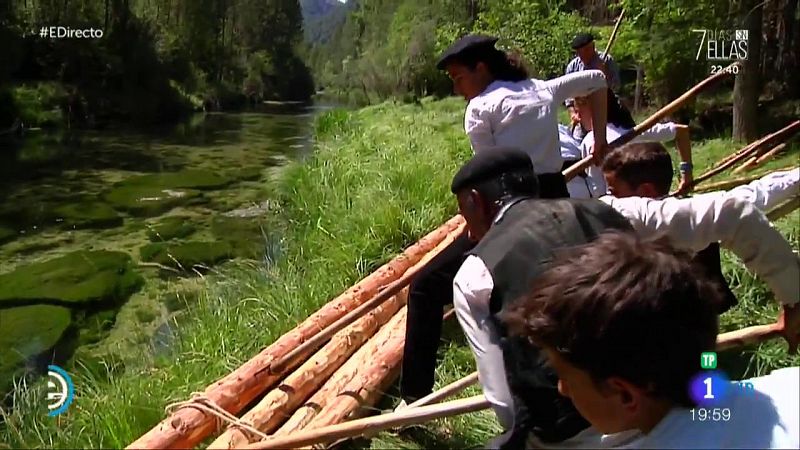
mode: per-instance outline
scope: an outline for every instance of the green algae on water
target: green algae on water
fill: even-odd
[[[133,270],[131,257],[127,253],[107,251],[77,251],[51,260],[20,267],[9,273],[0,275],[0,307],[16,306],[46,302],[68,304],[79,307],[89,303],[116,304],[121,303],[144,284],[143,278]]]

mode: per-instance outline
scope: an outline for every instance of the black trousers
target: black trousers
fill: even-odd
[[[452,286],[456,274],[474,245],[464,233],[434,258],[430,262],[411,282],[409,289],[406,332],[400,389],[401,397],[409,403],[431,393],[435,379],[436,357],[442,331],[444,306],[452,302],[453,295]],[[538,174],[540,198],[568,198],[569,194],[563,177],[560,173]]]

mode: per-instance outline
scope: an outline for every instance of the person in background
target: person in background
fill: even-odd
[[[688,126],[671,122],[656,124],[638,136],[631,142],[659,142],[674,141],[680,158],[679,169],[680,177],[677,194],[681,195],[687,193],[691,190],[693,181],[693,172],[691,142]],[[589,167],[586,171],[587,175],[585,184],[588,188],[588,192],[580,186],[576,187],[573,181],[571,195],[580,198],[595,198],[606,195],[608,188],[602,173],[601,164],[596,164]],[[585,98],[575,98],[575,105],[582,124],[588,132],[581,143],[581,157],[585,157],[590,153],[594,139],[594,130],[591,107]],[[607,123],[606,134],[611,141],[615,140],[630,130]]]
[[[453,299],[457,317],[475,357],[483,392],[507,432],[490,444],[490,448],[518,448],[527,445],[565,448],[597,444],[596,436],[571,405],[557,395],[555,378],[549,367],[540,361],[536,347],[507,335],[497,318],[507,305],[528,290],[534,277],[543,271],[558,249],[590,241],[606,229],[631,230],[642,235],[666,235],[677,247],[696,253],[718,240],[744,261],[747,268],[763,279],[783,306],[783,317],[795,318],[787,322],[787,333],[796,342],[800,336],[800,309],[796,307],[800,293],[800,263],[791,246],[755,206],[740,194],[717,192],[686,199],[657,200],[637,197],[617,198],[606,196],[599,200],[539,199],[527,186],[531,170],[521,167],[524,157],[515,149],[493,149],[476,156],[462,167],[453,179],[451,190],[456,196],[461,214],[466,219],[469,238],[478,243],[458,270],[453,283]]]
[[[635,122],[630,112],[622,103],[617,95],[621,85],[621,80],[618,66],[611,56],[603,52],[597,53],[595,46],[594,36],[589,33],[578,33],[570,45],[577,54],[566,67],[565,74],[569,74],[591,69],[602,70],[608,82],[607,99],[607,122],[620,127],[629,129],[635,127]],[[578,111],[574,108],[574,98],[569,98],[564,102],[570,113],[573,135],[578,139],[582,139],[588,131],[582,127],[578,115]]]
[[[526,152],[537,174],[537,183],[540,196],[547,198],[569,197],[562,171],[563,163],[559,148],[557,112],[560,104],[568,97],[587,96],[594,107],[593,120],[605,124],[605,78],[602,72],[595,70],[586,71],[545,81],[530,78],[520,61],[495,47],[496,36],[468,35],[456,41],[442,54],[437,64],[438,69],[447,71],[453,82],[455,92],[468,101],[463,122],[473,150],[477,155],[496,146],[516,147]],[[435,381],[436,355],[441,335],[444,305],[452,300],[452,280],[473,244],[465,235],[458,238],[423,270],[409,286],[408,315],[400,388],[402,400],[401,407],[431,392]],[[604,136],[599,132],[592,153],[601,162],[605,147]]]
[[[779,369],[766,376],[749,380],[754,390],[728,385],[726,395],[710,381],[717,397],[712,405],[702,404],[689,393],[694,379],[700,375],[700,357],[703,352],[714,351],[718,332],[717,310],[722,299],[716,285],[695,271],[688,254],[677,251],[666,240],[648,242],[632,234],[610,233],[602,235],[591,243],[560,254],[549,269],[536,278],[526,295],[502,313],[501,318],[511,336],[534,343],[540,347],[558,376],[558,389],[603,436],[593,448],[800,448],[800,370],[796,367]]]

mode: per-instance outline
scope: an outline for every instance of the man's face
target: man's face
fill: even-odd
[[[491,225],[492,218],[489,213],[489,206],[478,192],[472,189],[464,189],[457,194],[457,199],[460,213],[465,219],[469,239],[474,242],[479,242],[488,231]]]
[[[446,66],[446,70],[453,82],[455,94],[462,96],[465,100],[469,101],[483,92],[492,80],[484,63],[479,62],[473,70],[464,65],[457,62],[451,62]]]
[[[603,173],[608,189],[608,193],[615,197],[621,198],[634,196],[648,198],[656,198],[660,197],[658,190],[653,183],[641,183],[638,187],[634,188],[627,182],[616,176],[615,172],[605,172]]]
[[[596,52],[595,47],[595,42],[591,42],[575,50],[578,56],[584,64],[590,63],[594,57]]]
[[[635,428],[635,420],[638,410],[637,403],[638,394],[635,389],[632,391],[628,389],[628,383],[622,382],[615,378],[598,385],[587,372],[572,365],[551,348],[545,347],[544,350],[551,365],[559,377],[558,388],[560,394],[571,399],[579,413],[595,428],[605,434],[617,433]]]

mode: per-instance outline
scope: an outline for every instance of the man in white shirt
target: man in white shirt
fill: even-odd
[[[678,194],[684,194],[690,190],[693,179],[693,173],[691,143],[688,126],[671,122],[657,124],[636,137],[632,142],[663,142],[674,141],[680,158],[679,168],[680,176]],[[589,167],[586,172],[587,176],[585,183],[589,188],[588,192],[580,187],[578,182],[573,183],[570,193],[574,198],[598,198],[607,194],[607,187],[599,163]],[[591,150],[594,140],[593,123],[591,115],[591,105],[583,98],[576,98],[575,103],[581,122],[588,132],[581,142],[581,158],[587,156]],[[606,138],[608,142],[612,142],[630,130],[609,123],[606,128]]]
[[[506,373],[509,364],[521,365],[524,358],[504,358],[502,326],[494,319],[503,306],[499,299],[514,295],[497,288],[499,283],[513,283],[506,274],[519,269],[520,259],[528,258],[526,271],[519,275],[525,277],[535,275],[555,249],[585,241],[604,227],[623,229],[600,205],[607,204],[627,219],[625,225],[644,235],[665,234],[677,247],[694,253],[717,241],[743,259],[748,268],[763,279],[775,294],[775,298],[788,309],[795,308],[800,290],[800,262],[787,241],[771,225],[761,212],[745,199],[724,192],[701,195],[691,199],[652,200],[635,197],[620,199],[604,197],[601,202],[592,201],[521,199],[507,189],[481,187],[502,181],[510,169],[490,160],[474,161],[479,155],[461,169],[454,179],[452,189],[457,196],[461,214],[465,217],[470,238],[480,242],[463,263],[454,280],[454,300],[457,316],[475,356],[484,392],[504,426],[513,429],[521,405],[515,403],[514,396],[527,394],[508,385],[514,378]],[[591,430],[577,431],[572,427],[571,438],[555,440],[542,433],[537,437],[539,445],[571,447],[593,439]],[[515,259],[501,268],[497,263],[509,258],[509,253],[491,256],[488,261],[480,256],[481,251],[491,250],[493,240],[504,244],[500,252],[510,252]],[[541,415],[551,406],[544,404],[538,406],[536,413]],[[793,324],[792,333],[800,335],[800,324]],[[476,165],[490,166],[491,172],[481,171]],[[524,256],[512,254],[524,250]],[[523,212],[531,217],[517,217]],[[522,370],[539,370],[535,367]]]
[[[709,280],[697,273],[687,254],[677,251],[665,240],[647,242],[632,234],[603,234],[592,243],[561,254],[548,269],[534,281],[528,294],[507,309],[501,316],[510,336],[534,342],[541,347],[558,375],[558,389],[603,436],[590,448],[798,448],[800,444],[800,372],[797,367],[778,370],[768,376],[751,379],[747,385],[729,384],[722,378],[700,370],[701,353],[714,350],[718,331],[716,312],[720,294]],[[791,343],[790,351],[794,351],[797,342]]]

